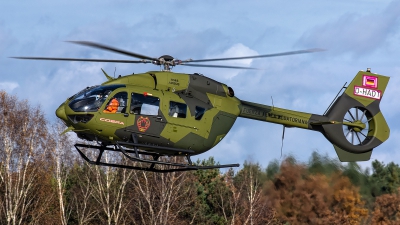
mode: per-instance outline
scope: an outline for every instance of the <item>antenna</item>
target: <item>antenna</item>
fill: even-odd
[[[273,97],[271,95],[272,105],[272,110],[274,110],[274,106]]]
[[[116,68],[115,66],[114,74],[114,78],[115,78]]]
[[[327,115],[326,114],[329,110],[335,101],[338,97],[339,95],[342,91],[342,90],[347,88],[346,86],[347,82],[345,82],[345,84],[343,86],[339,91],[335,97],[332,101],[331,103],[326,110],[323,115]]]
[[[283,125],[282,141],[281,148],[281,157],[282,159],[283,145],[284,141],[285,127],[287,126]]]

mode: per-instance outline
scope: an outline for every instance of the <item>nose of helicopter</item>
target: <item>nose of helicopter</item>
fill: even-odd
[[[64,121],[67,121],[67,117],[65,111],[65,105],[64,103],[60,105],[56,111],[56,116]]]

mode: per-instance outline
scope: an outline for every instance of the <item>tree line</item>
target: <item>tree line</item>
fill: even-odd
[[[74,149],[74,140],[68,135],[59,135],[65,127],[62,123],[49,123],[40,107],[33,107],[25,100],[21,100],[0,90],[0,224],[181,224],[400,224],[400,166],[394,163],[385,164],[376,160],[372,162],[371,169],[363,169],[356,163],[343,164],[336,160],[313,151],[308,162],[299,162],[293,157],[289,156],[281,161],[271,161],[265,169],[256,162],[245,161],[243,167],[237,170],[231,169],[224,171],[218,169],[183,172],[158,173],[89,165],[81,159]],[[140,164],[114,154],[106,154],[104,160],[134,165]],[[213,165],[218,164],[213,158],[195,162],[200,165]],[[184,160],[180,158],[172,159],[163,160]]]

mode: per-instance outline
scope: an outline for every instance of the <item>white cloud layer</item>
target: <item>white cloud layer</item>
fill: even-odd
[[[7,92],[12,92],[15,88],[19,87],[19,84],[15,82],[0,82],[0,90],[3,90]]]

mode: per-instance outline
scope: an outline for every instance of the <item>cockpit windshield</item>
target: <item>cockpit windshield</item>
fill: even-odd
[[[75,95],[69,104],[69,106],[73,111],[78,112],[94,112],[98,111],[98,110],[107,98],[111,92],[118,88],[126,86],[121,84],[115,84],[117,85],[97,86],[88,89],[84,89],[84,90]]]

